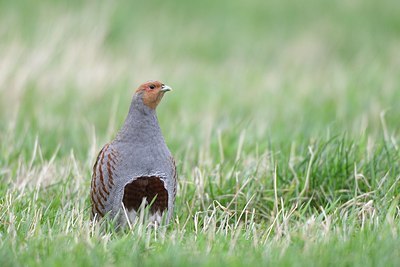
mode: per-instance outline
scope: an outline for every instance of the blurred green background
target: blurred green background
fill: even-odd
[[[94,131],[102,144],[110,139],[124,120],[134,89],[142,82],[152,79],[160,80],[176,89],[164,99],[158,111],[160,122],[169,144],[177,154],[190,143],[195,145],[216,139],[216,132],[221,131],[223,141],[229,144],[236,141],[242,129],[247,129],[246,138],[250,150],[255,143],[263,147],[269,143],[290,143],[294,140],[344,132],[352,135],[381,133],[380,113],[386,112],[385,119],[390,130],[398,131],[400,88],[400,1],[255,1],[0,1],[0,127],[3,140],[6,130],[16,132],[22,152],[28,150],[36,135],[44,144],[45,155],[49,156],[60,143],[63,155],[73,149],[80,159],[84,159]]]

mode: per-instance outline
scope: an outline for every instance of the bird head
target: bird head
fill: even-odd
[[[162,98],[165,93],[172,90],[172,88],[158,81],[149,81],[145,83],[139,86],[139,87],[136,91],[136,95],[140,96],[142,99],[144,104],[150,108],[155,110],[157,106],[160,102]]]

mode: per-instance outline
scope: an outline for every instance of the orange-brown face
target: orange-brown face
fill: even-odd
[[[158,81],[150,81],[141,85],[136,91],[136,93],[144,92],[143,93],[143,103],[147,106],[152,109],[155,109],[161,100],[165,92],[173,90],[170,87]]]

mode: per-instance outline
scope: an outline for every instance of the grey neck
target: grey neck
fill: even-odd
[[[129,112],[123,126],[117,135],[115,141],[119,142],[130,143],[134,143],[138,142],[142,143],[153,142],[157,143],[160,142],[164,142],[157,118],[156,111],[150,108],[143,103],[142,93],[138,93],[140,94],[135,94],[132,100]]]

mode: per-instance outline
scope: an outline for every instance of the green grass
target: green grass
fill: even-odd
[[[400,260],[400,154],[399,150],[400,92],[400,4],[396,1],[191,1],[106,2],[44,1],[0,1],[0,266],[186,266],[190,265],[209,266],[396,266]],[[89,192],[91,168],[101,146],[112,138],[124,120],[134,88],[148,79],[159,79],[175,89],[166,96],[158,109],[159,120],[167,142],[177,161],[179,182],[174,224],[156,229],[147,229],[139,223],[130,230],[115,232],[90,223]]]

